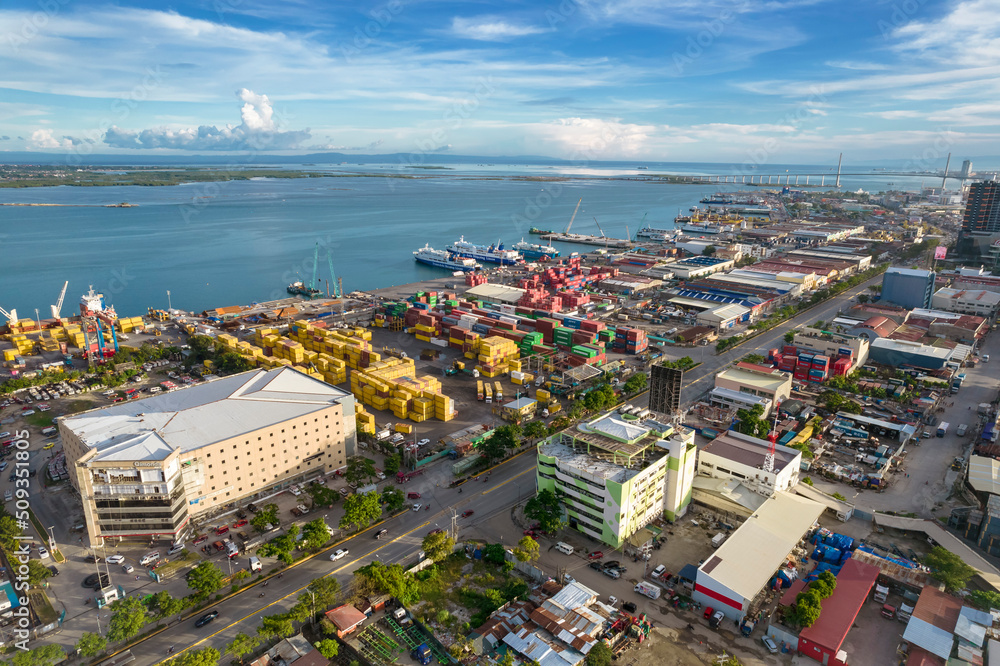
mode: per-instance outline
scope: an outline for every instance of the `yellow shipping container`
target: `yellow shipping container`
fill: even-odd
[[[409,424],[396,424],[395,429],[396,432],[406,434],[413,434],[413,426]]]

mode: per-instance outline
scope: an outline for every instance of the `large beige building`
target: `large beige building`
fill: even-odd
[[[175,539],[192,520],[212,515],[227,505],[267,495],[289,485],[343,467],[356,448],[354,397],[349,393],[289,368],[243,373],[141,400],[131,401],[60,419],[59,425],[72,482],[80,493],[91,547],[99,547],[103,538],[150,539]]]

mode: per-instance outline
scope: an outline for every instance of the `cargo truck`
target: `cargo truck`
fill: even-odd
[[[485,400],[486,403],[492,403],[493,399],[493,394],[491,385],[487,382],[484,384]]]
[[[662,588],[655,584],[644,581],[640,581],[634,588],[634,591],[651,599],[658,599],[662,593]]]
[[[940,438],[942,438],[946,435],[950,425],[948,422],[941,422],[938,427],[936,435]]]
[[[501,385],[499,381],[494,381],[495,391],[495,397],[498,402],[503,400],[503,394]]]
[[[888,587],[876,584],[873,598],[875,602],[880,603],[884,603],[886,602],[889,591]]]
[[[428,645],[425,643],[415,647],[411,653],[411,657],[419,662],[423,666],[430,664],[433,655]]]
[[[966,433],[968,428],[967,424],[960,424],[956,431],[956,435],[960,437],[964,437]]]
[[[477,380],[477,401],[484,401],[484,384],[482,380]]]

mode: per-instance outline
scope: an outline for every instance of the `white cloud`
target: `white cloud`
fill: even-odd
[[[968,0],[948,5],[950,11],[939,18],[925,21],[913,20],[896,29],[891,36],[897,40],[895,48],[902,53],[918,55],[923,58],[931,59],[951,67],[976,66],[982,63],[1000,59],[1000,11],[1000,4],[995,0]]]
[[[455,17],[452,22],[451,29],[451,34],[460,38],[484,41],[503,41],[514,38],[544,33],[549,31],[540,27],[513,24],[499,18],[487,17],[473,19],[469,18]]]
[[[886,111],[870,112],[866,114],[888,120],[893,120],[913,118],[918,118],[922,116],[922,114],[918,112],[910,110],[888,110]]]
[[[311,138],[310,129],[281,131],[275,121],[273,108],[267,96],[257,94],[247,89],[242,89],[236,94],[244,103],[241,109],[242,124],[238,126],[228,125],[222,128],[203,125],[196,128],[176,128],[162,127],[138,131],[125,130],[112,125],[104,135],[104,143],[116,148],[141,149],[163,149],[240,151],[251,150],[294,150]]]
[[[90,142],[89,141],[69,136],[55,137],[52,129],[39,129],[32,132],[29,141],[29,148],[48,149],[71,149],[75,146]]]
[[[825,64],[830,67],[839,69],[856,70],[885,70],[890,69],[888,65],[881,63],[854,61],[827,61]]]

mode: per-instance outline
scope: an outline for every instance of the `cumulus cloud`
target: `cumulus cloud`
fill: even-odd
[[[42,149],[71,149],[76,146],[86,143],[93,143],[93,140],[82,139],[66,135],[59,137],[54,136],[52,129],[40,129],[34,131],[30,137],[30,147]],[[2,139],[7,140],[10,138],[5,136]]]
[[[140,149],[223,150],[229,151],[250,150],[290,150],[299,148],[301,144],[311,138],[310,129],[281,131],[275,118],[274,110],[268,97],[244,88],[237,92],[238,98],[244,102],[241,111],[241,124],[237,126],[227,125],[221,128],[209,125],[176,129],[165,127],[147,129],[139,131],[123,129],[113,126],[107,130],[103,141],[108,145],[119,148]]]

